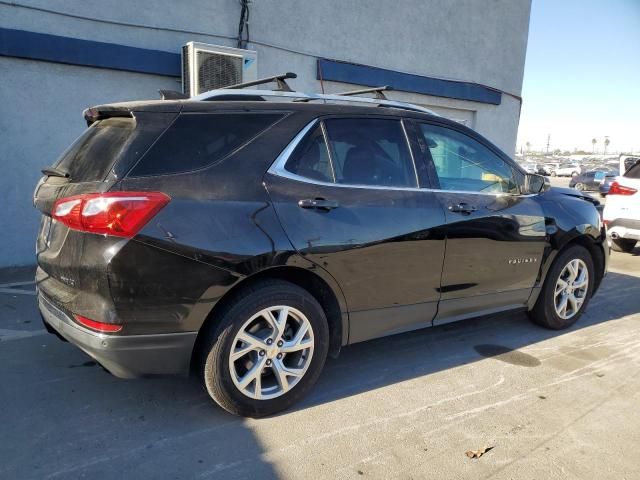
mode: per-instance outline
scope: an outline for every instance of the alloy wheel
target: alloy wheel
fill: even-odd
[[[280,305],[262,309],[243,324],[233,340],[229,358],[229,366],[232,379],[239,391],[248,397],[258,400],[266,400],[278,397],[288,392],[301,380],[310,365],[314,349],[314,338],[312,326],[308,319],[301,311],[289,306]]]
[[[554,294],[554,306],[557,315],[564,319],[569,319],[577,314],[586,299],[589,283],[589,272],[587,266],[583,260],[576,258],[568,262],[561,272],[556,283]]]

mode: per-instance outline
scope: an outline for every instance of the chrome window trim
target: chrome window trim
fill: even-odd
[[[285,164],[297,146],[308,133],[319,121],[318,119],[314,119],[305,126],[291,141],[278,156],[269,169],[268,172],[274,174],[287,177],[291,175],[300,178],[307,178],[305,177],[299,176],[290,172],[285,169]]]
[[[277,176],[304,183],[321,186],[374,190],[408,191],[411,192],[426,192],[466,194],[500,197],[509,197],[514,196],[521,197],[526,196],[521,194],[513,194],[506,192],[480,192],[457,190],[448,190],[427,188],[411,187],[398,187],[352,184],[344,184],[322,181],[301,176],[288,171],[285,168],[286,163],[295,149],[302,140],[311,130],[315,126],[319,123],[321,123],[320,119],[314,119],[305,126],[291,141],[279,155],[267,171],[267,173]]]

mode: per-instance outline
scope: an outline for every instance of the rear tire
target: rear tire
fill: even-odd
[[[583,183],[577,183],[574,188],[579,191],[584,191],[585,187]]]
[[[630,253],[634,250],[636,244],[636,240],[630,239],[623,239],[620,238],[616,239],[611,239],[611,249],[617,252]]]
[[[548,272],[540,294],[533,309],[529,313],[531,320],[535,323],[546,328],[557,330],[567,328],[574,324],[583,313],[592,295],[595,278],[594,264],[590,254],[585,248],[579,245],[574,245],[561,252]],[[580,287],[582,282],[586,282],[584,286]]]
[[[219,313],[215,328],[211,328],[202,342],[201,361],[203,383],[211,398],[224,409],[233,414],[252,417],[263,417],[287,409],[302,398],[316,382],[325,363],[329,344],[329,333],[327,320],[324,311],[316,299],[305,290],[289,282],[278,280],[270,280],[261,282],[240,292],[228,306]]]

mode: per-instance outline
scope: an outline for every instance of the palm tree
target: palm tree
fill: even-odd
[[[526,144],[526,149],[528,153],[530,150],[531,145],[529,141],[527,141]]]
[[[610,141],[608,137],[605,137],[604,144],[604,153],[606,156],[606,151],[608,146],[610,143]]]
[[[593,138],[591,142],[592,144],[592,153],[595,153],[595,147],[597,143],[597,142],[596,138]]]

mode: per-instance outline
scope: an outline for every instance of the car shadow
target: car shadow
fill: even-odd
[[[526,368],[534,368],[540,365],[540,361],[532,355],[520,351],[520,349],[567,333],[590,327],[640,311],[640,278],[617,273],[609,273],[579,321],[567,330],[555,331],[542,328],[530,322],[525,312],[505,313],[438,326],[356,344],[343,349],[338,359],[328,360],[321,378],[313,391],[296,409],[303,409],[365,392],[463,365],[470,364],[489,357]]]
[[[50,335],[40,335],[14,341],[0,342],[0,377],[4,386],[0,393],[0,423],[5,441],[0,442],[0,478],[115,478],[142,478],[154,476],[162,478],[277,478],[278,471],[264,456],[265,449],[254,431],[255,421],[232,416],[214,404],[195,378],[158,377],[128,381],[114,378],[75,347]],[[549,331],[531,324],[524,313],[503,314],[425,329],[345,347],[338,359],[328,361],[319,382],[301,403],[278,416],[294,415],[305,409],[474,362],[488,357],[524,368],[536,368],[541,362],[535,356],[519,349],[566,333],[590,327],[640,311],[640,278],[611,272],[578,323],[567,331]]]
[[[212,401],[196,378],[160,377],[126,380],[115,378],[75,347],[50,335],[41,335],[0,342],[0,427],[3,431],[0,446],[0,478],[106,478],[232,478],[236,479],[277,478],[278,474],[271,464],[263,458],[264,449],[245,419],[228,414]],[[0,317],[0,329],[5,319]]]

